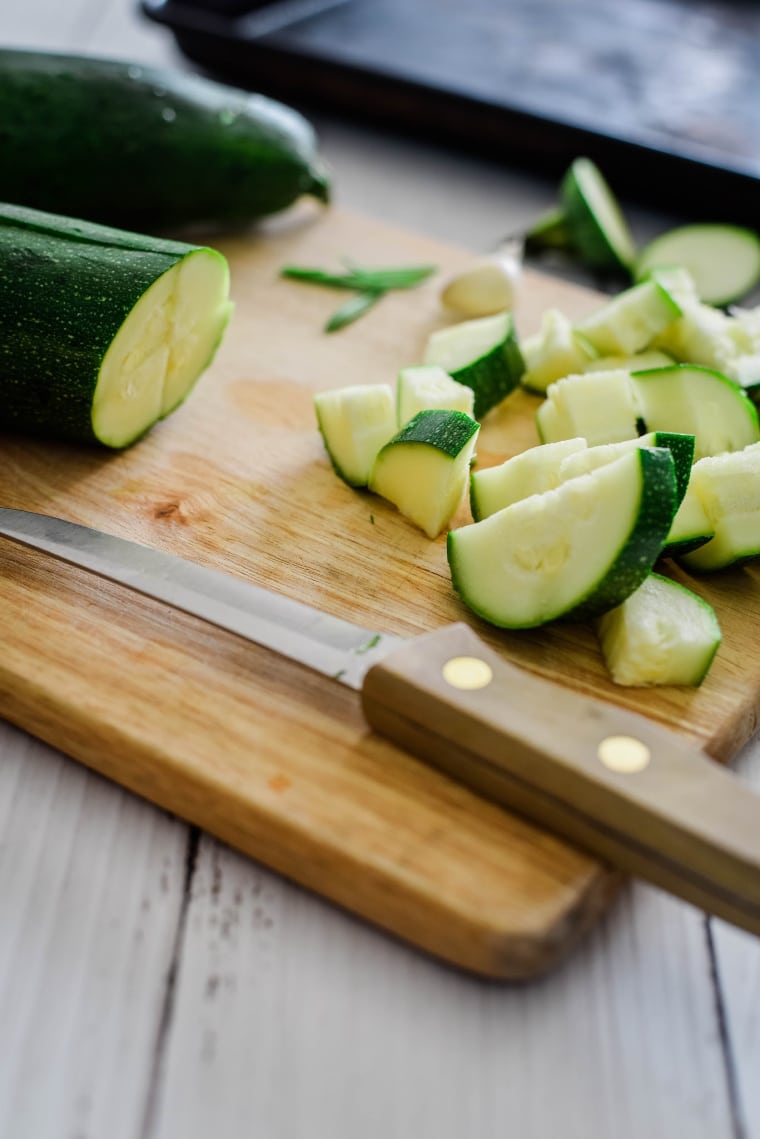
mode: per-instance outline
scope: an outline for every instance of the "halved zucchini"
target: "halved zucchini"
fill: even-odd
[[[228,265],[223,255],[214,249],[145,236],[10,205],[0,205],[0,385],[0,427],[7,430],[122,448],[132,443],[183,401],[213,357],[231,315]]]

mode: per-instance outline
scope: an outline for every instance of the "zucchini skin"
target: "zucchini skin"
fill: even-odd
[[[0,199],[40,209],[142,231],[204,223],[240,225],[285,209],[304,193],[326,201],[329,195],[328,178],[319,158],[314,130],[299,113],[274,100],[216,83],[197,75],[152,68],[127,62],[2,48],[0,52]]]
[[[0,430],[86,444],[102,443],[93,429],[92,406],[102,362],[114,338],[141,296],[158,278],[199,247],[180,242],[144,236],[0,203]]]

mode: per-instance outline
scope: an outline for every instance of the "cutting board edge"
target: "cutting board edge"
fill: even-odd
[[[568,890],[565,905],[552,907],[551,921],[547,922],[547,905],[536,912],[533,932],[528,921],[518,933],[500,927],[493,914],[470,913],[446,903],[445,896],[433,897],[402,875],[389,880],[388,869],[350,856],[337,842],[331,857],[324,836],[312,835],[262,808],[250,830],[233,818],[238,807],[230,792],[229,800],[219,800],[213,822],[209,824],[209,792],[218,797],[219,786],[200,776],[191,779],[182,767],[183,783],[156,779],[155,773],[167,774],[177,767],[176,757],[138,738],[104,716],[95,716],[31,680],[24,687],[0,665],[0,717],[64,753],[93,772],[209,834],[352,915],[358,916],[400,941],[452,967],[491,980],[515,982],[534,980],[557,966],[580,944],[617,895],[623,875],[591,861],[583,889]],[[255,822],[264,822],[261,833],[257,833]]]

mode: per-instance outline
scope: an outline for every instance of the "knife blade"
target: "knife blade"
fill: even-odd
[[[749,931],[760,934],[760,797],[683,737],[637,714],[563,687],[506,662],[463,622],[408,639],[365,629],[234,576],[131,541],[58,518],[11,509],[0,509],[0,534],[186,612],[316,670],[360,692],[365,719],[375,731],[493,801],[525,815],[607,861]]]

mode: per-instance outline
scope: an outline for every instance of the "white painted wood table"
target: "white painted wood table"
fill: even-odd
[[[6,725],[0,725],[0,1138],[5,1139],[315,1139],[544,1139],[760,1139],[760,943],[642,884],[631,885],[599,928],[563,967],[539,983],[523,987],[489,984],[452,972],[308,894]],[[550,204],[553,189],[539,179],[316,115],[325,150],[334,167],[339,202],[477,249],[485,248]],[[135,15],[131,0],[4,0],[0,36],[5,44],[106,54],[183,66],[167,36]],[[760,785],[760,746],[752,744],[738,765],[739,776]]]

